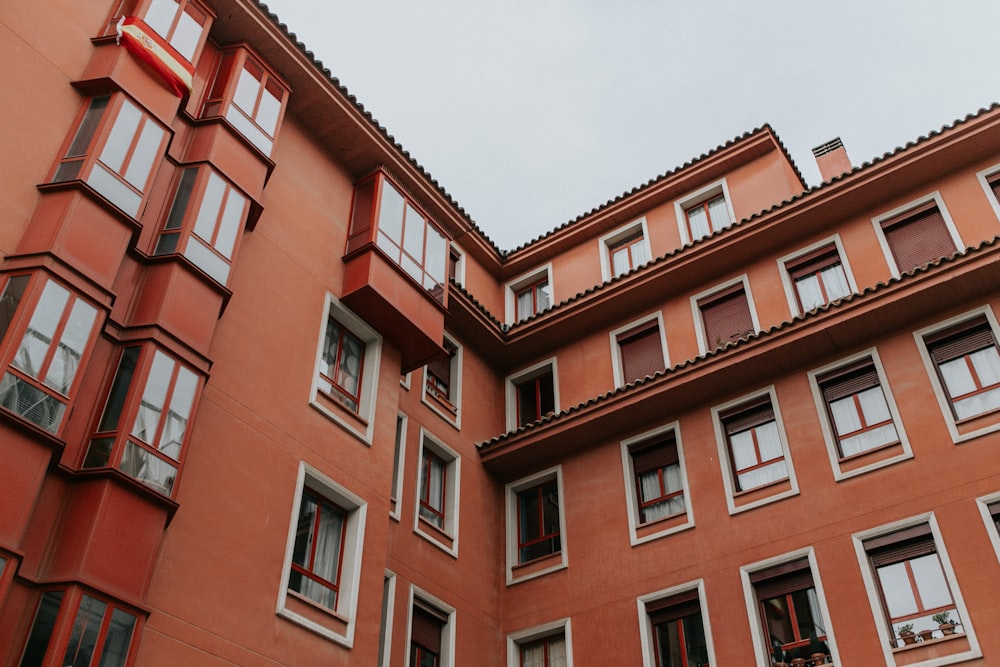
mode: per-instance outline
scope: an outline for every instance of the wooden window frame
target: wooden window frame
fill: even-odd
[[[528,488],[520,490],[516,494],[517,514],[517,542],[518,564],[523,564],[536,560],[549,557],[560,552],[562,547],[561,524],[562,510],[558,481],[554,479],[548,479]],[[538,535],[525,535],[524,516],[524,503],[533,495],[538,501]],[[554,495],[557,501],[556,508],[559,520],[555,532],[545,532],[545,516],[544,503],[546,499],[546,494]],[[524,550],[546,542],[550,542],[551,550],[529,558],[525,557]]]
[[[317,509],[312,525],[308,526],[308,539],[311,543],[311,548],[305,565],[300,565],[292,559],[290,577],[293,572],[325,588],[333,593],[333,604],[330,608],[335,611],[338,606],[341,576],[343,570],[348,518],[349,512],[320,492],[307,485],[302,492],[298,513],[300,526],[302,510],[309,496],[315,502]],[[337,568],[335,580],[331,581],[315,572],[317,565],[316,560],[318,541],[315,537],[322,519],[324,505],[340,517],[340,533],[336,547]],[[318,604],[322,603],[291,587],[291,580],[289,577],[288,590],[307,598]],[[327,553],[323,556],[328,559],[333,554]]]
[[[719,419],[726,441],[731,480],[735,493],[751,491],[784,481],[790,478],[788,457],[780,437],[780,430],[778,436],[782,451],[780,456],[763,461],[757,434],[757,429],[773,422],[778,430],[778,418],[770,395],[763,395],[720,412]],[[786,464],[786,477],[747,489],[740,489],[739,475],[775,464],[780,461]],[[743,468],[737,468],[734,455],[732,437],[750,431],[756,459],[756,464]]]
[[[682,465],[674,432],[671,430],[656,437],[631,445],[628,449],[632,464],[633,479],[635,485],[638,525],[644,525],[687,512],[687,491],[683,474],[681,475],[682,487],[679,491],[667,492],[664,477],[665,470],[671,466],[677,466],[680,474]],[[686,509],[656,519],[646,519],[645,512],[647,508],[666,502],[675,498],[683,498]],[[655,498],[644,500],[641,479],[643,475],[656,470],[658,476],[660,495]]]
[[[367,346],[362,338],[356,335],[335,316],[331,314],[327,322],[334,322],[338,329],[334,362],[328,366],[326,371],[319,371],[320,378],[330,385],[332,391],[319,390],[337,401],[345,408],[355,413],[359,413],[364,383],[365,356],[367,351]],[[344,348],[346,342],[354,342],[361,351],[358,360],[357,383],[357,391],[352,393],[333,378],[338,377],[343,361]],[[323,347],[328,350],[332,343],[328,324],[325,335]],[[333,367],[333,371],[328,370]]]
[[[952,418],[957,422],[976,419],[983,416],[996,413],[998,409],[990,409],[970,416],[959,417],[955,402],[1000,389],[1000,381],[985,386],[970,358],[972,354],[992,347],[1000,354],[1000,344],[990,321],[983,313],[953,325],[924,336],[923,340],[938,380],[939,384],[951,411]],[[964,359],[968,371],[976,387],[975,391],[952,397],[941,368],[943,364],[959,360]]]
[[[555,406],[552,410],[544,411],[544,396],[547,388],[542,384],[547,378],[552,385],[552,402],[555,403],[555,383],[552,371],[545,372],[514,383],[516,395],[515,403],[516,407],[516,421],[518,428],[540,420],[547,415],[556,411]],[[522,401],[522,393],[529,388],[534,388],[535,410],[533,419],[523,414],[521,409]]]
[[[549,279],[546,277],[525,286],[520,287],[514,291],[515,320],[519,321],[530,318],[549,307],[551,307],[551,303],[547,305],[541,306],[540,303],[543,299],[540,298],[549,287]],[[530,294],[532,299],[532,304],[529,312],[522,313],[520,305],[521,295]],[[548,300],[551,302],[551,296],[547,296]]]
[[[831,242],[819,248],[784,262],[784,266],[790,280],[799,314],[803,314],[851,295],[851,285],[846,267],[841,256],[840,250],[836,244]],[[823,299],[823,303],[807,309],[802,300],[802,295],[799,287],[800,281],[810,277],[815,277],[818,282],[818,286]],[[838,266],[849,289],[846,294],[831,297],[821,273]]]
[[[816,376],[816,382],[822,397],[831,434],[834,440],[839,461],[900,444],[902,440],[890,399],[885,392],[879,370],[871,356],[867,356],[840,367]],[[861,451],[853,455],[844,455],[842,444],[845,439],[888,426],[892,425],[896,433],[895,439]],[[844,434],[839,434],[833,410],[833,403],[852,396],[855,411],[861,424],[860,429]],[[878,388],[889,413],[888,419],[874,424],[868,424],[859,396],[862,392]]]

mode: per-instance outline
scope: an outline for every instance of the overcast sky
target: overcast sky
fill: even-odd
[[[799,0],[499,0],[269,0],[268,6],[454,198],[501,249],[512,249],[765,122],[774,128],[811,186],[821,181],[810,149],[839,135],[855,166],[999,100],[1000,4],[997,0],[844,0],[836,3]]]

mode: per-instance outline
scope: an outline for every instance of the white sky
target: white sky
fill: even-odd
[[[844,0],[840,2],[789,0],[272,0],[266,3],[418,162],[445,188],[501,249],[512,249],[753,128],[770,122],[811,186],[821,181],[810,149],[840,135],[855,166],[997,101],[1000,5],[997,0]]]

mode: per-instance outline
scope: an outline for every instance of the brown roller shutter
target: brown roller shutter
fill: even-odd
[[[780,565],[766,570],[755,572],[750,575],[750,580],[753,585],[758,600],[763,601],[798,591],[815,587],[808,559],[803,558],[798,560]]]
[[[918,212],[883,222],[882,226],[886,239],[899,271],[904,273],[945,256],[953,254],[956,250],[955,246],[943,217],[935,205]]]
[[[825,400],[829,403],[840,399],[880,385],[877,372],[870,358],[866,358],[848,366],[824,375],[817,379],[821,387]]]
[[[722,294],[699,303],[706,336],[706,346],[708,350],[712,350],[729,342],[735,341],[755,332],[746,294],[741,284],[733,290],[728,290]]]
[[[437,655],[441,653],[441,636],[444,620],[416,605],[413,609],[411,632],[411,641]]]
[[[937,552],[929,524],[920,524],[890,534],[864,540],[863,546],[873,566],[879,567],[930,554]]]
[[[666,623],[697,614],[701,612],[697,588],[667,598],[646,602],[646,611],[654,625]]]
[[[841,263],[836,246],[831,244],[797,258],[787,263],[786,268],[791,278],[795,280],[811,275],[831,266]]]
[[[658,325],[654,324],[650,325],[645,325],[621,335],[617,338],[621,356],[623,380],[627,383],[664,370],[665,366]]]
[[[973,319],[927,337],[925,341],[928,346],[931,356],[935,363],[939,364],[988,347],[996,346],[996,339],[984,315]]]
[[[634,445],[628,449],[633,461],[633,468],[637,474],[647,471],[662,468],[679,462],[675,439],[672,433],[666,436]]]
[[[766,395],[732,409],[720,413],[720,420],[723,424],[726,434],[731,435],[745,431],[749,429],[775,420],[775,413],[769,397]]]
[[[427,366],[428,373],[430,373],[445,385],[450,387],[451,379],[450,373],[451,369],[451,361],[456,352],[456,347],[445,341],[444,346],[448,354],[447,356],[435,358]]]

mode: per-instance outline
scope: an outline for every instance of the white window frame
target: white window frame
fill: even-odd
[[[792,263],[797,259],[831,244],[835,246],[847,281],[852,294],[858,293],[858,288],[839,233],[831,236],[781,257],[777,261],[780,276],[789,306],[789,310],[792,316],[801,316],[805,314],[799,307],[799,301],[794,283],[787,268],[787,264]]]
[[[877,238],[892,276],[898,279],[902,276],[893,256],[882,227],[883,222],[897,217],[904,216],[909,212],[931,202],[935,203],[942,216],[955,247],[961,251],[965,246],[950,214],[939,191],[934,191],[881,214],[871,218]]]
[[[399,442],[394,444],[394,469],[395,482],[390,497],[390,517],[394,520],[400,522],[403,497],[403,483],[405,475],[405,460],[407,437],[407,432],[409,417],[400,411],[397,415],[397,422],[399,434]]]
[[[561,463],[560,464],[507,484],[505,488],[506,520],[506,582],[508,586],[516,584],[566,568],[568,564],[568,550],[566,530],[565,496]],[[518,557],[518,527],[519,517],[518,492],[544,483],[556,479],[559,498],[560,548],[560,561],[549,567],[520,576],[515,576],[514,571],[516,566],[520,565]]]
[[[646,609],[646,604],[694,590],[698,590],[699,604],[706,644],[709,655],[709,664],[714,665],[718,664],[715,653],[703,579],[698,579],[640,596],[636,599],[643,661],[643,667],[657,667],[655,655],[655,639],[653,625]]]
[[[758,318],[754,299],[750,288],[749,275],[745,273],[694,295],[690,298],[692,313],[695,326],[699,352],[703,355],[721,348],[714,348],[709,349],[706,339],[705,325],[699,303],[738,284],[742,284],[750,313],[755,335],[760,333],[761,329]]]
[[[423,366],[423,381],[421,385],[421,402],[448,423],[457,429],[461,428],[462,397],[463,346],[453,337],[445,333],[444,338],[448,343],[455,347],[455,352],[450,361],[450,376],[449,391],[451,402],[456,409],[454,414],[443,410],[434,398],[429,398],[427,394],[428,366]]]
[[[993,190],[988,182],[990,178],[995,176],[1000,175],[1000,164],[993,165],[976,173],[978,181],[983,190],[996,218],[1000,221],[1000,202],[997,201],[997,197],[993,195]]]
[[[412,633],[412,626],[413,610],[415,605],[422,606],[437,616],[445,618],[441,634],[441,653],[439,657],[439,667],[455,667],[456,609],[415,585],[411,584],[408,593],[408,606],[406,623],[405,654],[403,664],[410,665]]]
[[[754,586],[750,579],[751,574],[773,568],[806,557],[808,561],[820,609],[827,632],[826,642],[835,665],[843,664],[840,659],[830,615],[826,601],[824,589],[813,548],[809,547],[766,559],[741,567],[740,572],[744,593],[744,599],[751,627],[754,650],[758,664],[767,665],[771,664],[771,653],[770,646],[764,646],[763,640],[768,634],[760,617],[759,606]]]
[[[327,293],[320,323],[315,359],[312,370],[310,396],[309,404],[323,415],[339,425],[366,445],[371,446],[373,441],[376,403],[382,346],[382,337],[331,293]],[[330,409],[318,401],[319,385],[319,371],[322,361],[322,352],[325,341],[327,321],[331,316],[365,344],[365,356],[361,376],[362,380],[358,411],[354,419]]]
[[[642,266],[651,262],[653,258],[651,250],[646,218],[642,217],[600,237],[598,242],[601,259],[602,282],[607,282],[615,277],[611,259],[610,247],[620,242],[637,235],[641,236],[646,246],[646,251],[650,258]]]
[[[466,256],[459,246],[453,243],[449,243],[449,263],[450,261],[450,255],[453,250],[457,255],[457,260],[455,264],[455,281],[457,285],[464,287],[466,278]]]
[[[396,575],[393,571],[385,569],[383,583],[384,587],[382,617],[382,623],[380,624],[379,645],[382,658],[377,667],[391,667],[391,658],[393,618],[395,611],[396,581]]]
[[[996,339],[1000,342],[1000,326],[992,308],[987,304],[913,332],[917,346],[932,388],[953,443],[960,444],[1000,430],[1000,415],[994,423],[964,434],[959,432],[957,421],[952,411],[951,403],[946,390],[942,385],[935,365],[924,341],[926,337],[935,333],[979,316],[985,317]]]
[[[458,557],[459,537],[459,525],[461,458],[459,454],[421,426],[417,462],[416,487],[414,509],[413,531],[454,558]],[[421,478],[425,449],[430,451],[445,462],[445,485],[443,490],[445,495],[444,524],[443,529],[437,529],[420,517]],[[451,545],[446,544],[435,534],[434,530],[440,530],[452,540]]]
[[[317,634],[349,648],[353,646],[356,625],[364,539],[367,511],[367,502],[305,462],[300,460],[292,504],[284,561],[281,572],[276,614]],[[297,522],[303,491],[307,486],[337,504],[347,512],[337,604],[332,614],[346,622],[346,632],[341,633],[287,608],[288,585],[297,530]]]
[[[571,620],[568,617],[522,630],[507,635],[506,649],[507,657],[507,667],[521,667],[520,654],[520,647],[525,644],[562,634],[566,648],[566,667],[573,667]]]
[[[516,320],[516,292],[529,284],[537,283],[543,278],[547,280],[549,288],[551,302],[549,308],[556,305],[554,290],[552,264],[548,263],[543,266],[521,275],[506,283],[504,288],[505,298],[505,317],[504,321],[508,324],[514,324],[520,320]]]
[[[621,441],[620,445],[621,451],[631,546],[635,546],[671,535],[694,527],[695,523],[689,484],[686,472],[686,464],[679,423],[675,421]],[[642,537],[638,537],[638,530],[642,525],[639,520],[639,500],[636,488],[634,464],[629,450],[631,446],[653,439],[672,431],[677,450],[680,473],[685,495],[685,520],[681,523],[650,532]]]
[[[627,333],[655,321],[657,325],[662,355],[664,360],[664,370],[671,367],[665,333],[662,311],[659,311],[633,321],[610,332],[609,337],[611,349],[611,357],[615,386],[620,387],[630,382],[634,383],[635,379],[626,380],[624,376],[622,356],[618,337],[622,334]]]
[[[999,491],[976,499],[978,509],[985,524],[988,536],[999,561],[1000,559],[1000,535],[988,507],[990,503],[1000,502],[1000,491]]]
[[[856,554],[878,634],[886,667],[896,667],[892,647],[894,639],[883,612],[879,587],[862,541],[898,531],[913,526],[925,523],[929,525],[941,565],[970,647],[968,651],[913,663],[905,663],[911,667],[939,667],[982,657],[982,652],[979,645],[969,612],[961,592],[934,514],[930,512],[897,521],[852,535]]]
[[[808,377],[835,481],[838,482],[898,463],[913,458],[912,450],[890,386],[887,380],[877,348],[873,347],[808,372]],[[840,467],[838,440],[829,416],[823,392],[818,382],[819,377],[837,369],[847,366],[864,358],[870,358],[876,370],[880,385],[894,423],[903,451],[899,455],[845,472]]]
[[[726,179],[722,178],[684,196],[674,201],[675,213],[682,247],[693,243],[696,239],[691,239],[688,229],[687,209],[711,199],[720,194],[724,196],[729,218],[729,223],[723,227],[724,229],[734,225],[737,221],[732,204],[732,200]],[[716,232],[710,232],[710,236]]]
[[[723,404],[711,408],[713,424],[729,514],[733,515],[784,499],[798,495],[800,491],[784,427],[781,412],[774,384],[763,389],[747,394]],[[746,404],[765,395],[769,396],[788,473],[789,489],[739,506],[735,504],[734,474],[731,463],[730,446],[720,415],[727,410]]]
[[[505,379],[506,399],[507,431],[514,431],[521,427],[517,424],[517,386],[521,383],[535,378],[544,375],[546,370],[550,370],[553,380],[553,414],[561,413],[557,363],[556,357],[551,357],[509,376]]]

